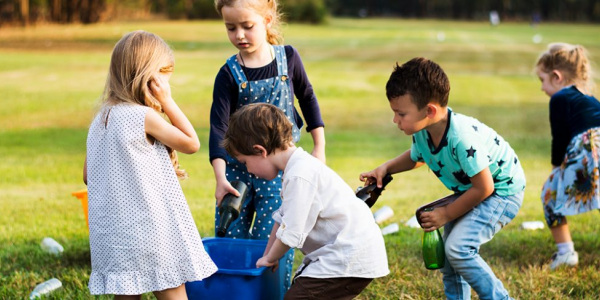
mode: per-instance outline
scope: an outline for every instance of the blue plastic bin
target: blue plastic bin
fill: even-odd
[[[203,239],[204,247],[219,269],[215,274],[201,281],[190,282],[186,283],[186,290],[189,300],[196,300],[215,299],[272,300],[283,299],[285,292],[283,285],[285,278],[285,255],[280,261],[280,267],[274,272],[269,268],[256,268],[256,261],[263,255],[267,242],[266,240],[254,240],[208,237]]]

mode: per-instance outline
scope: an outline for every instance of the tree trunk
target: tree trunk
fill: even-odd
[[[56,22],[60,22],[62,18],[62,9],[61,0],[52,0],[50,4],[51,5],[50,10],[50,17],[52,21]]]
[[[21,0],[20,3],[20,9],[21,19],[23,23],[24,26],[28,26],[30,21],[29,18],[30,17],[29,12],[29,0]]]
[[[81,0],[79,10],[79,17],[82,23],[87,24],[98,22],[103,11],[105,7],[104,6],[105,0]]]

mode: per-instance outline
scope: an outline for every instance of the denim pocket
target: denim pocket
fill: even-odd
[[[502,201],[500,201],[500,205],[497,207],[493,217],[490,224],[492,225],[493,229],[493,234],[495,234],[499,231],[505,226],[512,220],[514,219],[520,207],[516,204],[505,197],[495,196]]]

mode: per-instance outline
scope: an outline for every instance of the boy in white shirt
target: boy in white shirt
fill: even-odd
[[[282,206],[272,214],[275,223],[263,256],[255,265],[277,268],[279,259],[291,248],[298,248],[305,255],[302,265],[298,267],[292,286],[286,294],[284,299],[295,299],[311,297],[318,299],[349,299],[358,295],[374,278],[383,277],[389,273],[384,242],[381,232],[369,208],[337,174],[320,161],[302,149],[295,146],[292,140],[292,124],[281,110],[271,104],[258,103],[243,106],[231,116],[223,145],[228,152],[247,167],[248,171],[259,177],[270,180],[276,177],[279,171],[283,171],[282,184]]]

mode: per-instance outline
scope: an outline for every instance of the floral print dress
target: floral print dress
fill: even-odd
[[[567,148],[566,154],[564,159],[560,166],[553,169],[549,177],[544,184],[542,190],[542,203],[544,207],[544,212],[547,224],[552,228],[566,222],[565,216],[579,214],[600,208],[599,166],[600,144],[600,127],[596,127],[583,132],[574,137]]]

